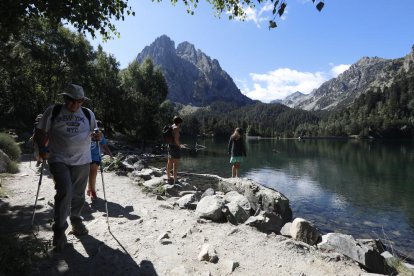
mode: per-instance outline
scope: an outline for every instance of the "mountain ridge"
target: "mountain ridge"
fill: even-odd
[[[337,107],[343,107],[350,106],[357,97],[371,89],[389,87],[394,81],[398,74],[406,72],[414,67],[414,45],[410,53],[403,57],[395,59],[388,59],[377,57],[363,57],[353,64],[345,71],[336,77],[327,81],[309,94],[300,96],[295,96],[293,101],[291,94],[280,102],[292,108],[298,108],[306,110],[331,110]]]
[[[162,35],[156,39],[150,45],[145,47],[137,56],[136,60],[140,63],[147,58],[151,58],[155,65],[159,66],[165,77],[169,90],[167,99],[177,103],[186,104],[196,106],[206,106],[217,101],[232,102],[242,106],[254,103],[254,101],[241,93],[230,76],[221,67],[218,60],[211,58],[192,44],[186,41],[182,42],[175,49],[175,42],[166,35]]]

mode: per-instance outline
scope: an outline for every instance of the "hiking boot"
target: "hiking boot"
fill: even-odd
[[[80,236],[88,234],[88,231],[84,224],[81,222],[75,222],[77,223],[72,223],[72,229],[71,233],[76,236]]]
[[[67,244],[67,239],[65,234],[63,233],[61,234],[54,234],[53,239],[52,245],[54,246],[54,250],[57,252],[58,252],[62,251]]]

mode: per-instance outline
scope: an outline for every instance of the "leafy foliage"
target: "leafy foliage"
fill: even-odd
[[[0,122],[3,127],[10,127],[22,129],[31,127],[37,114],[42,113],[48,105],[58,102],[61,98],[60,93],[68,83],[76,83],[82,85],[86,94],[91,100],[84,103],[95,112],[97,118],[103,120],[107,135],[111,135],[114,130],[132,134],[136,139],[153,138],[160,134],[157,131],[164,118],[160,113],[171,114],[171,105],[165,104],[161,105],[165,100],[168,91],[164,77],[158,69],[154,67],[151,61],[146,61],[142,64],[132,63],[128,69],[120,73],[118,60],[104,52],[100,46],[95,52],[90,44],[80,35],[61,27],[54,31],[50,27],[50,22],[33,20],[32,24],[23,30],[18,38],[12,38],[6,42],[0,42],[0,61]]]
[[[141,139],[153,139],[161,133],[154,130],[154,126],[157,130],[161,129],[160,118],[160,106],[164,101],[168,92],[167,84],[160,69],[154,67],[153,63],[150,59],[146,59],[141,65],[136,60],[130,64],[126,70],[122,71],[120,75],[121,79],[121,86],[123,91],[122,98],[123,105],[120,122],[118,126],[122,129],[129,131],[130,134],[135,136],[136,140]]]
[[[131,15],[135,14],[128,5],[126,0],[107,1],[95,0],[81,0],[75,1],[65,0],[61,1],[47,0],[29,0],[23,1],[5,0],[1,2],[0,14],[1,38],[6,41],[10,35],[18,36],[21,29],[25,28],[30,25],[32,20],[46,19],[51,23],[51,27],[56,30],[60,25],[62,21],[70,23],[81,33],[89,32],[94,37],[95,31],[99,31],[104,37],[110,37],[111,33],[117,34],[113,20],[124,20],[124,14]]]
[[[23,1],[7,0],[2,0],[0,4],[0,40],[6,41],[12,36],[19,36],[21,30],[28,27],[33,20],[45,20],[49,21],[53,30],[57,30],[63,22],[68,23],[75,27],[79,33],[90,33],[94,38],[98,32],[106,39],[119,35],[115,27],[114,21],[124,20],[125,16],[135,15],[135,13],[128,4],[128,0],[118,0],[114,1],[102,0],[79,0],[75,1],[65,0],[58,1],[50,0],[27,0]],[[249,0],[209,0],[208,3],[212,5],[212,8],[219,17],[222,13],[229,14],[229,19],[242,18],[246,17],[245,8],[254,8],[258,5],[263,4],[262,0],[251,1]],[[270,0],[273,7],[273,18],[269,23],[269,28],[274,28],[277,26],[275,22],[277,16],[283,16],[288,1]],[[198,6],[199,0],[183,0],[187,13],[193,15],[195,10]],[[321,11],[324,6],[324,1],[319,1],[316,5],[317,10]],[[175,5],[179,0],[171,0],[171,4]],[[160,2],[163,0],[152,0],[155,2]]]

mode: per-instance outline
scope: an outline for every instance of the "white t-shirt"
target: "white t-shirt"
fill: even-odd
[[[54,119],[53,124],[51,121],[52,112],[54,105],[47,108],[37,126],[38,128],[43,130],[49,134],[49,143],[48,145],[50,154],[48,159],[49,163],[61,162],[70,165],[83,165],[91,162],[91,153],[90,149],[91,139],[91,133],[97,125],[94,113],[88,109],[88,112],[91,114],[90,123],[80,107],[78,111],[72,113],[63,105],[60,112]]]

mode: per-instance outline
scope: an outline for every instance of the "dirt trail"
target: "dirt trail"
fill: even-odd
[[[99,199],[91,203],[89,198],[82,212],[90,235],[78,238],[68,233],[69,246],[60,253],[50,253],[51,257],[35,264],[32,270],[32,275],[214,275],[228,275],[232,266],[237,266],[231,275],[361,275],[365,273],[358,265],[341,257],[333,258],[302,244],[274,234],[267,235],[245,225],[235,226],[228,223],[215,223],[199,220],[191,210],[181,210],[177,206],[173,207],[173,199],[159,200],[153,195],[146,194],[127,177],[121,177],[111,173],[104,173],[104,177],[109,213],[110,232],[108,229],[100,175],[97,182]],[[30,228],[31,218],[39,177],[33,162],[21,162],[19,174],[7,176],[2,183],[9,197],[0,200],[1,206],[0,218],[2,222],[0,235],[11,231],[27,233]],[[45,173],[41,187],[35,223],[38,229],[37,235],[40,240],[51,241],[52,237],[51,225],[53,213],[53,205],[54,187],[49,174]],[[206,242],[215,249],[219,259],[217,264],[198,260],[199,251]]]

